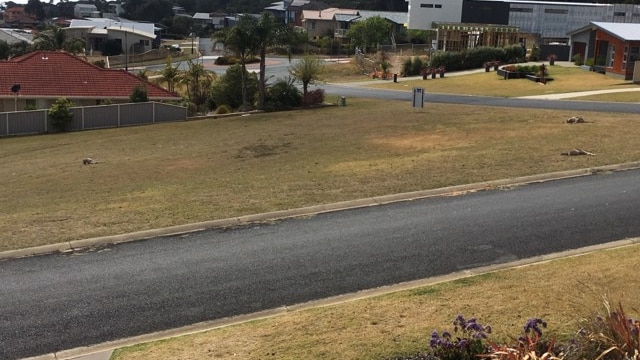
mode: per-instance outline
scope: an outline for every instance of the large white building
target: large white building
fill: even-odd
[[[592,21],[630,23],[640,23],[640,5],[628,4],[612,4],[519,0],[408,0],[408,29],[434,29],[438,23],[467,23],[505,25],[518,28],[521,33],[535,34],[542,43],[559,42],[566,42],[570,31],[586,26]]]

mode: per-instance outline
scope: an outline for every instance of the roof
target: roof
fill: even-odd
[[[360,10],[359,13],[361,17],[361,20],[365,20],[372,17],[379,16],[397,24],[401,24],[402,25],[408,22],[408,12],[398,12],[380,11],[376,11]]]
[[[590,22],[595,26],[606,32],[607,32],[616,37],[625,41],[640,41],[640,24],[636,23],[623,23],[601,22]]]
[[[86,27],[93,27],[105,29],[108,28],[112,29],[119,28],[127,28],[130,32],[134,32],[148,36],[155,33],[155,27],[153,23],[146,23],[127,21],[119,21],[106,18],[91,18],[87,19],[72,19],[69,28]],[[152,39],[156,35],[151,35]]]
[[[306,20],[333,20],[334,16],[338,14],[341,15],[358,15],[358,10],[352,9],[328,8],[323,10],[303,10],[303,18]]]
[[[154,100],[179,100],[178,96],[157,85],[147,82],[124,70],[104,69],[91,64],[76,56],[65,52],[37,51],[5,61],[0,61],[0,97],[14,97],[11,88],[15,83],[21,85],[20,96],[32,98],[54,98],[65,97],[69,99],[128,99],[133,89],[139,85],[145,85],[149,99]]]
[[[0,28],[0,40],[7,42],[8,44],[12,44],[17,43],[23,41],[30,43],[32,43],[33,39],[33,34],[29,31],[18,29],[12,29]]]
[[[358,15],[339,14],[338,14],[335,15],[335,19],[336,21],[345,22],[350,22],[360,18],[360,16]]]

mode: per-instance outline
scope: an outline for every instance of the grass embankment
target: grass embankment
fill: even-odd
[[[626,114],[582,113],[578,115],[593,123],[570,125],[563,123],[573,112],[513,109],[437,104],[429,104],[422,113],[412,110],[408,102],[386,102],[350,99],[349,106],[256,115],[234,118],[39,136],[2,139],[0,207],[0,250],[5,250],[167,226],[367,197],[548,172],[640,160],[638,116]],[[576,146],[599,154],[593,157],[565,157],[558,154]],[[88,156],[103,163],[83,167],[81,159]]]
[[[595,310],[603,310],[600,296],[607,294],[612,301],[621,300],[628,310],[637,304],[640,290],[635,282],[637,258],[640,254],[640,246],[633,246],[496,272],[345,303],[284,314],[271,318],[213,330],[197,334],[117,350],[112,360],[223,359],[343,360],[384,359],[403,354],[413,354],[428,349],[431,330],[453,331],[451,323],[459,312],[466,317],[477,316],[482,324],[490,324],[493,328],[492,340],[507,341],[509,336],[519,336],[526,319],[533,317],[541,317],[550,324],[544,335],[566,341],[574,337],[579,328],[576,320],[583,316],[593,319]]]

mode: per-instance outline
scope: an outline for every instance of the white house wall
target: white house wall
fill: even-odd
[[[412,29],[424,29],[422,30],[432,29],[434,22],[461,22],[462,6],[463,0],[408,0],[408,14],[409,12],[407,28]]]

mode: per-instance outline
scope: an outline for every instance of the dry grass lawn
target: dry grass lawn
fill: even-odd
[[[350,99],[349,106],[257,115],[95,131],[1,139],[0,174],[2,204],[0,208],[0,251],[92,237],[345,200],[555,171],[640,160],[638,115],[587,113],[579,114],[593,124],[565,125],[564,120],[576,114],[566,112],[533,110],[523,117],[523,110],[431,104],[422,112],[413,111],[408,102],[386,102]],[[596,157],[567,157],[558,155],[574,146],[598,153]],[[81,159],[89,156],[103,163],[83,167]]]
[[[627,88],[640,88],[638,84],[596,73],[582,70],[578,67],[549,66],[549,76],[555,79],[544,85],[525,79],[517,79],[505,80],[494,72],[483,72],[457,77],[452,76],[441,78],[423,80],[403,81],[396,83],[381,80],[372,82],[372,86],[394,89],[411,89],[415,87],[423,87],[427,92],[477,95],[503,97],[513,97],[595,90]]]
[[[596,311],[603,311],[601,296],[606,295],[613,301],[622,301],[631,316],[637,317],[637,301],[640,291],[633,280],[640,246],[632,246],[486,274],[342,304],[289,313],[271,318],[213,330],[203,333],[120,349],[114,355],[112,360],[165,360],[169,359],[194,360],[208,359],[341,360],[380,360],[427,350],[431,331],[453,330],[451,323],[458,313],[468,317],[477,316],[482,324],[490,324],[493,328],[492,340],[506,341],[509,336],[519,336],[523,325],[528,318],[539,317],[547,321],[549,326],[547,335],[565,341],[574,337],[578,329],[577,321],[580,317],[593,318]]]

